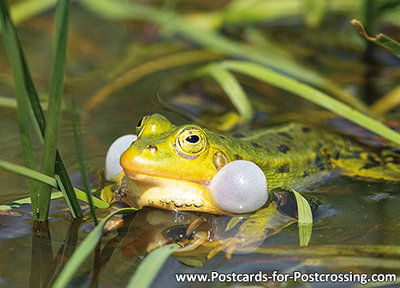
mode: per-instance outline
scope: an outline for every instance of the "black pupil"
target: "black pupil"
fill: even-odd
[[[193,144],[198,142],[200,140],[199,136],[195,135],[190,135],[192,136],[188,136],[185,140],[190,143],[194,143]]]
[[[142,124],[143,118],[138,122],[137,127],[140,127]]]

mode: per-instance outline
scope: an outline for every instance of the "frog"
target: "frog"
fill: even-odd
[[[175,125],[162,115],[157,113],[142,118],[136,128],[137,138],[120,157],[120,164],[123,170],[117,184],[113,188],[115,199],[120,200],[133,207],[140,208],[147,206],[169,210],[205,212],[214,214],[231,215],[233,214],[223,210],[216,204],[209,189],[212,179],[221,168],[234,160],[248,160],[258,165],[265,175],[269,192],[279,188],[292,189],[305,186],[320,179],[335,170],[344,175],[376,181],[400,181],[400,163],[398,153],[388,150],[374,151],[347,137],[319,130],[301,123],[289,123],[254,131],[230,133],[210,130],[193,124]]]

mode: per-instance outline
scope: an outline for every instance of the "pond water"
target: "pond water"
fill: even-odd
[[[72,97],[77,104],[81,118],[81,127],[89,171],[94,175],[103,167],[108,146],[119,136],[135,132],[136,123],[145,115],[159,112],[175,123],[182,124],[197,119],[211,128],[220,113],[235,110],[232,105],[211,80],[194,80],[187,76],[202,64],[197,63],[166,69],[157,69],[157,63],[149,67],[157,72],[138,77],[138,71],[134,71],[130,84],[123,85],[102,99],[98,96],[104,87],[140,64],[173,53],[190,49],[190,45],[178,40],[174,41],[162,39],[153,25],[100,20],[76,4],[71,12],[65,99],[67,103]],[[177,273],[249,273],[292,273],[297,270],[306,273],[400,273],[399,242],[400,208],[399,183],[373,183],[342,176],[334,175],[306,193],[319,201],[319,207],[314,213],[314,223],[309,247],[299,247],[298,226],[294,224],[252,246],[251,252],[234,252],[231,259],[222,251],[207,261],[206,257],[212,246],[169,257],[151,287],[234,287],[249,283],[217,282],[176,282]],[[90,220],[72,220],[64,200],[52,200],[49,222],[37,226],[33,224],[31,206],[25,205],[0,215],[0,287],[49,287],[77,246],[94,227]],[[130,216],[126,216],[122,227],[105,234],[98,248],[81,267],[72,282],[70,287],[125,287],[144,257],[153,249],[173,241],[184,235],[188,225],[198,218],[199,214],[145,208]],[[247,129],[283,122],[287,119],[308,122],[320,127],[326,125],[308,112],[317,110],[315,106],[297,97],[249,79],[243,79],[248,93],[260,112],[260,120]],[[51,53],[51,36],[54,10],[21,24],[18,28],[22,42],[39,94],[46,100]],[[15,108],[0,107],[0,139],[1,159],[23,165]],[[64,112],[60,123],[59,148],[74,183],[80,186],[80,178],[70,117]],[[333,52],[343,66],[334,68],[332,62],[323,62],[329,53],[309,58],[320,64],[320,70],[337,69],[330,74],[344,82],[348,71],[346,62],[348,57],[357,64],[352,69],[356,77],[365,72],[360,64],[359,47],[357,43],[354,49],[340,51],[340,47]],[[2,171],[0,175],[1,190],[0,205],[29,196],[25,178]],[[234,232],[225,232],[224,228],[231,217],[207,215],[208,222],[198,227],[196,234],[207,233],[216,242],[229,238]],[[5,56],[4,48],[0,45],[0,97],[12,97],[14,93],[11,69]],[[283,28],[278,22],[270,34],[284,43],[291,37],[307,39],[305,35],[295,36],[297,29],[293,24],[285,36],[280,35]],[[339,283],[310,283],[307,287],[358,287],[358,282]],[[301,283],[267,283],[268,287],[303,287]],[[307,45],[300,41],[297,48],[305,54],[309,53]],[[348,85],[349,90],[360,91],[361,82]],[[99,217],[105,216],[109,211],[99,211]],[[39,158],[40,146],[38,140],[36,146]],[[389,90],[388,79],[383,90]],[[86,205],[84,215],[89,216]]]

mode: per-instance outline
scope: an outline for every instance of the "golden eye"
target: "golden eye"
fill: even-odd
[[[141,132],[143,129],[143,128],[149,117],[150,116],[144,116],[138,123],[136,127],[136,134],[139,136]]]
[[[199,154],[204,151],[207,145],[206,133],[199,128],[195,127],[186,127],[179,131],[176,140],[176,147],[178,151],[186,154]]]

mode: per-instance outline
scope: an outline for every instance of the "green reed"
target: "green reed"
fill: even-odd
[[[18,120],[24,154],[25,164],[28,168],[36,170],[36,162],[32,144],[31,125],[33,125],[38,133],[39,138],[44,144],[42,166],[42,172],[47,176],[53,176],[54,172],[62,183],[62,187],[66,194],[70,205],[72,216],[81,218],[83,215],[72,185],[56,145],[58,126],[58,119],[61,107],[65,62],[65,51],[66,49],[69,1],[60,1],[57,11],[57,19],[55,41],[51,79],[51,88],[48,112],[48,121],[47,125],[29,69],[13,23],[10,17],[9,9],[5,0],[0,0],[0,18],[2,29],[2,36],[9,60],[13,69],[17,102]],[[40,221],[46,220],[48,215],[50,197],[52,187],[47,184],[37,182],[31,178],[28,180],[32,204],[32,209],[34,218]]]

